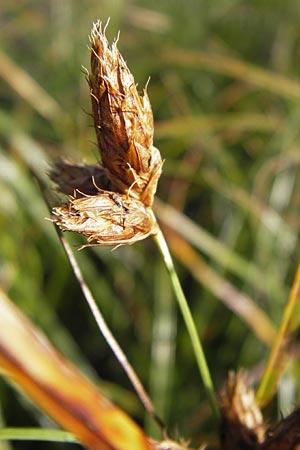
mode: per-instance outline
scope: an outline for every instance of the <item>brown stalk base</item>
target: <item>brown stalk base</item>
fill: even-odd
[[[296,409],[288,416],[272,426],[266,427],[263,421],[261,412],[255,401],[254,391],[246,386],[244,378],[244,374],[240,372],[239,374],[230,373],[227,383],[220,396],[220,405],[222,417],[220,432],[220,446],[221,450],[300,450],[300,409]]]

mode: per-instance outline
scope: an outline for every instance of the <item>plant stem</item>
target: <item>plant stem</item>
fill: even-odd
[[[119,344],[113,335],[96,303],[96,302],[90,290],[85,282],[84,278],[74,255],[68,243],[64,238],[60,229],[56,226],[56,230],[71,265],[72,269],[95,320],[99,328],[107,343],[113,352],[115,356],[123,368],[145,408],[160,427],[164,433],[166,430],[165,424],[156,412],[153,404],[137,374],[133,368]]]
[[[55,442],[59,442],[78,443],[78,441],[72,433],[61,430],[55,429],[28,428],[23,428],[19,427],[17,428],[9,427],[7,428],[2,428],[0,431],[0,441],[7,440],[13,441],[20,440],[40,441]]]
[[[189,307],[176,272],[172,258],[162,231],[159,229],[158,233],[153,237],[163,257],[173,288],[181,312],[188,332],[190,337],[199,371],[204,385],[205,390],[209,400],[215,419],[219,421],[220,413],[214,391],[214,387],[200,339]]]
[[[282,320],[280,325],[269,356],[264,373],[261,380],[256,393],[256,399],[260,406],[263,406],[269,402],[274,395],[278,386],[279,381],[285,370],[289,360],[289,355],[286,346],[289,341],[291,334],[299,325],[299,309],[300,287],[300,264],[298,264],[292,287],[290,292],[288,301],[282,313]]]

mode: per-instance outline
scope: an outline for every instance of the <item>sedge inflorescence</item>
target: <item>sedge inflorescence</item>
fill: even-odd
[[[100,20],[93,24],[90,38],[91,44],[91,72],[87,72],[87,78],[90,89],[94,122],[102,164],[94,165],[73,164],[66,162],[58,162],[51,170],[50,175],[60,191],[69,195],[67,205],[53,208],[54,222],[64,231],[74,231],[86,236],[88,245],[113,245],[130,244],[157,233],[157,224],[151,209],[157,185],[162,169],[162,160],[159,150],[153,146],[153,115],[146,88],[139,94],[133,77],[117,47],[117,39],[110,47]]]

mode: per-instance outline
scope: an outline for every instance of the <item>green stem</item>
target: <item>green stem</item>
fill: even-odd
[[[300,264],[298,264],[297,269],[292,287],[290,291],[289,298],[282,315],[282,320],[278,330],[277,335],[274,341],[269,358],[267,362],[265,370],[256,393],[256,399],[261,407],[262,406],[269,402],[276,391],[280,379],[288,363],[288,359],[285,345],[297,325],[299,321],[299,312],[298,314],[300,291]]]
[[[163,257],[166,267],[168,271],[175,295],[190,337],[199,371],[211,406],[212,411],[217,421],[220,419],[220,414],[217,401],[215,396],[214,387],[200,339],[190,310],[175,269],[174,264],[162,231],[159,229],[158,233],[153,237]]]
[[[4,440],[8,440],[12,441],[19,440],[42,441],[55,442],[59,442],[78,443],[78,442],[74,435],[68,432],[62,430],[52,429],[30,428],[4,428],[0,430],[0,441]]]

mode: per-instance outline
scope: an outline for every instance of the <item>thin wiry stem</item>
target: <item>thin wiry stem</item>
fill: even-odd
[[[148,412],[162,429],[162,431],[166,429],[165,425],[156,412],[153,404],[139,378],[119,344],[116,340],[108,326],[100,310],[97,305],[95,300],[83,277],[82,273],[71,249],[69,245],[62,234],[62,232],[58,229],[57,231],[64,249],[66,253],[75,276],[78,282],[95,320],[103,336],[126,373],[143,405]]]
[[[212,411],[217,421],[219,420],[220,414],[216,398],[215,399],[214,387],[200,339],[190,310],[175,269],[174,264],[162,231],[159,229],[159,233],[153,237],[163,257],[165,265],[169,274],[175,295],[190,337],[199,371],[211,406]]]

